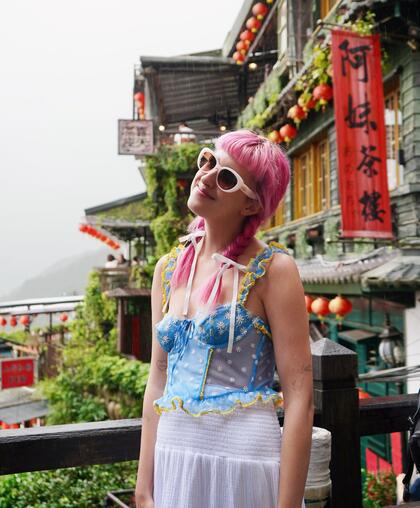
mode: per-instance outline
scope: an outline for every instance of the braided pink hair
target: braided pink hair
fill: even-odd
[[[259,213],[245,218],[243,227],[241,232],[222,254],[235,261],[248,246],[261,224],[274,213],[285,193],[290,180],[290,169],[287,157],[280,147],[267,139],[251,131],[245,130],[240,130],[224,134],[216,141],[216,150],[222,150],[227,153],[240,165],[246,168],[253,174],[256,185],[256,190],[263,206]],[[172,289],[187,281],[194,256],[194,245],[189,245],[181,254],[171,280]],[[215,273],[201,290],[200,301],[206,304],[216,279]],[[205,220],[198,216],[189,224],[188,231],[192,232],[204,228]],[[220,295],[221,283],[216,294],[215,305]]]

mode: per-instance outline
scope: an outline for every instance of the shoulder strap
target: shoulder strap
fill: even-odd
[[[172,249],[168,254],[166,258],[162,267],[161,279],[162,295],[162,305],[164,309],[166,308],[169,300],[170,286],[170,282],[174,271],[176,267],[177,260],[179,255],[185,247],[181,244]]]
[[[265,275],[268,266],[272,258],[276,252],[281,252],[287,254],[289,254],[285,246],[277,242],[272,241],[253,258],[248,265],[248,270],[242,280],[238,298],[238,303],[245,304],[249,293],[251,289],[255,284],[257,280]]]

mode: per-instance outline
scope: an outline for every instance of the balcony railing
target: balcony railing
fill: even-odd
[[[315,413],[314,425],[328,429],[332,434],[332,453],[330,466],[332,483],[330,506],[336,508],[362,508],[360,449],[360,437],[370,435],[405,431],[409,429],[408,416],[416,410],[417,394],[373,398],[359,401],[356,385],[357,369],[357,354],[327,339],[322,339],[312,344]],[[127,461],[138,459],[141,433],[141,419],[133,419],[21,429],[0,432],[0,474],[5,474]],[[283,425],[283,413],[279,411],[279,422]]]

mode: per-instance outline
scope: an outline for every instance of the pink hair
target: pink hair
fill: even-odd
[[[216,150],[223,150],[241,166],[247,169],[253,175],[256,186],[256,191],[260,198],[263,209],[257,214],[246,217],[241,232],[229,246],[224,250],[223,255],[235,261],[249,244],[261,224],[275,212],[287,189],[290,179],[290,169],[287,157],[280,147],[269,140],[251,131],[245,130],[240,130],[223,134],[216,142]],[[173,289],[187,281],[194,256],[194,248],[191,243],[181,254],[171,280],[171,285]],[[208,299],[216,279],[216,275],[213,275],[203,288],[200,297],[201,303],[206,303]],[[202,217],[197,216],[188,227],[189,232],[204,229],[205,222]],[[217,304],[221,289],[220,283],[215,298]]]

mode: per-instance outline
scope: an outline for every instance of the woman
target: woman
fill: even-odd
[[[313,415],[311,362],[307,316],[302,285],[293,259],[276,243],[266,245],[255,237],[258,227],[275,212],[289,182],[289,167],[286,157],[278,146],[250,131],[242,130],[225,134],[217,140],[215,152],[204,147],[198,158],[198,171],[192,183],[188,206],[196,216],[189,229],[190,234],[179,240],[186,241],[157,262],[152,287],[152,318],[154,332],[150,373],[144,399],[140,456],[136,492],[136,508],[301,508],[309,460]],[[271,387],[275,368],[278,372],[284,401]],[[283,430],[278,424],[275,406],[284,405],[285,417]]]

